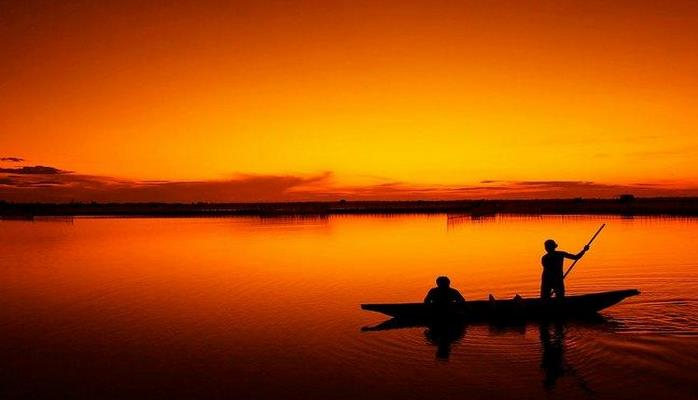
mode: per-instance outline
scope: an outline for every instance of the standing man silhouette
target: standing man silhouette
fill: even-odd
[[[564,298],[565,294],[563,271],[563,264],[565,258],[576,260],[580,259],[589,249],[589,245],[585,246],[583,250],[577,254],[572,254],[562,251],[557,251],[558,244],[553,240],[550,239],[545,241],[544,245],[546,253],[541,260],[543,268],[541,287],[541,298],[546,299],[550,299],[552,291],[555,292],[556,298]]]

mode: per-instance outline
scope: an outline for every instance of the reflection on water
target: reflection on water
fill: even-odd
[[[378,331],[384,331],[398,329],[420,327],[424,328],[424,336],[428,343],[436,347],[436,358],[440,360],[448,360],[451,352],[451,346],[458,341],[465,335],[467,327],[467,323],[460,321],[438,321],[427,324],[417,321],[404,320],[393,318],[374,326],[367,326],[362,328],[363,332]]]
[[[698,225],[695,220],[600,217],[490,217],[449,221],[445,215],[411,216],[338,216],[290,219],[224,218],[145,219],[75,218],[72,223],[0,222],[0,398],[128,398],[363,399],[484,398],[571,398],[696,398],[698,347]],[[466,299],[511,298],[517,293],[529,298],[538,295],[543,240],[553,237],[565,249],[578,250],[603,221],[609,225],[571,275],[566,290],[571,294],[638,287],[643,293],[603,312],[606,322],[513,326],[409,326],[391,330],[389,320],[380,332],[360,332],[357,327],[380,324],[382,316],[359,310],[359,304],[420,301],[438,275],[448,275]]]
[[[541,357],[541,367],[544,373],[543,386],[549,392],[554,389],[558,379],[567,376],[573,378],[582,392],[588,395],[594,395],[595,393],[590,387],[587,381],[565,357],[565,333],[566,325],[561,321],[541,323],[539,326],[540,338],[542,348]],[[600,319],[597,323],[601,324],[603,323]]]
[[[567,368],[563,365],[564,351],[564,327],[562,323],[558,321],[551,324],[547,323],[542,323],[539,327],[540,335],[540,339],[542,347],[541,366],[545,374],[544,385],[546,389],[550,389],[554,387],[556,382],[564,373]]]
[[[590,331],[594,331],[609,334],[614,332],[619,325],[614,321],[600,315],[596,317],[592,316],[584,320],[568,321],[559,320],[505,325],[487,325],[489,337],[518,335],[525,336],[529,330],[534,328],[538,330],[540,345],[540,363],[543,387],[548,392],[553,392],[558,380],[564,377],[568,377],[575,381],[581,392],[590,395],[595,394],[582,374],[578,373],[574,365],[565,357],[566,339],[566,331],[570,325]],[[409,328],[424,328],[424,335],[429,345],[436,347],[435,358],[441,361],[447,361],[451,354],[452,347],[462,340],[466,334],[468,326],[466,322],[448,321],[441,321],[426,323],[392,318],[374,326],[363,327],[362,331],[367,332],[384,331]]]
[[[324,225],[329,223],[329,216],[325,215],[284,215],[280,216],[265,216],[253,217],[254,220],[258,221],[261,226],[297,226],[320,225]]]
[[[450,356],[452,344],[462,338],[466,331],[466,325],[457,323],[434,323],[427,327],[424,334],[428,341],[433,345],[437,347],[436,356],[437,359],[447,360]]]

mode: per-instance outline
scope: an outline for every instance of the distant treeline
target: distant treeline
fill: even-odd
[[[244,215],[259,216],[294,215],[371,214],[457,213],[479,216],[502,214],[536,215],[543,214],[577,214],[588,215],[601,214],[638,215],[698,216],[698,197],[666,198],[636,198],[631,195],[623,195],[616,199],[584,199],[522,200],[469,200],[447,201],[353,201],[319,202],[251,203],[13,203],[0,201],[0,215],[4,218],[31,218],[35,216],[166,216],[170,217],[185,216],[227,216]]]

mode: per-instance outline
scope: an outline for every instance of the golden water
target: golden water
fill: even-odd
[[[660,398],[696,398],[698,390],[698,219],[680,219],[600,217],[500,217],[474,220],[466,216],[335,216],[324,218],[202,218],[196,219],[94,218],[0,221],[0,398],[297,398],[301,399],[390,398],[535,398],[547,395],[556,398]],[[362,333],[360,327],[380,323],[384,316],[359,310],[359,303],[420,301],[437,275],[447,275],[467,299],[508,298],[517,293],[530,298],[538,293],[543,240],[554,237],[564,251],[577,252],[603,221],[609,224],[567,280],[568,295],[636,287],[643,293],[603,312],[604,322],[506,327],[471,325],[455,335],[447,358],[437,354],[439,342],[426,327]]]

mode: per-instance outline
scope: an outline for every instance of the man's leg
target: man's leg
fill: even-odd
[[[553,289],[557,298],[564,298],[565,296],[565,290],[564,283],[560,283]]]
[[[544,280],[542,280],[541,285],[541,298],[544,299],[549,299],[551,296],[551,288],[549,284]]]

